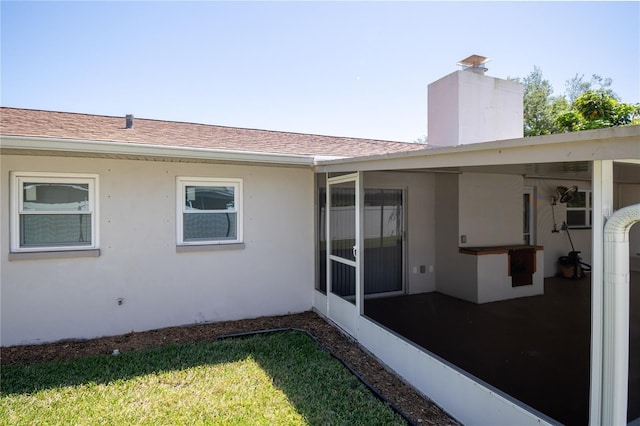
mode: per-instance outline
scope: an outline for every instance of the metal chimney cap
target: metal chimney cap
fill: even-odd
[[[132,114],[127,114],[126,117],[126,129],[133,129],[134,127],[134,115]]]
[[[476,73],[483,74],[487,71],[487,68],[483,66],[483,65],[491,60],[491,59],[478,55],[472,55],[458,62],[457,65],[463,66],[463,70],[468,70]]]
[[[457,65],[459,65],[465,67],[478,67],[492,60],[488,58],[483,56],[477,55],[472,55],[458,62]]]

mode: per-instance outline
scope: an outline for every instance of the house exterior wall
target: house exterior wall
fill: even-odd
[[[472,256],[459,254],[459,185],[458,174],[437,174],[435,177],[436,181],[435,198],[435,217],[437,225],[435,231],[437,252],[436,253],[436,281],[437,291],[455,297],[471,301],[476,301],[478,296],[477,279],[477,269],[475,260]]]
[[[75,158],[15,156],[3,155],[1,161],[1,290],[1,346],[48,342],[70,338],[87,338],[180,325],[300,312],[311,308],[313,285],[313,173],[307,169],[254,166]],[[9,171],[94,173],[99,175],[99,209],[100,257],[27,260],[9,260]],[[176,176],[243,178],[244,248],[176,252]]]
[[[522,211],[523,177],[516,175],[508,175],[469,173],[462,173],[459,177],[460,185],[459,192],[459,228],[460,236],[465,235],[467,241],[463,243],[460,239],[460,247],[496,246],[500,245],[523,244],[523,224]]]

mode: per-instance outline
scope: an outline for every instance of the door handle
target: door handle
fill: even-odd
[[[357,258],[357,250],[356,246],[353,246],[352,249],[354,259]]]

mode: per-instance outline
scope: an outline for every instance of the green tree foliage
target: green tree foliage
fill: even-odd
[[[565,85],[567,102],[571,105],[576,99],[576,98],[585,92],[599,89],[604,91],[611,96],[617,98],[617,95],[611,90],[612,79],[608,78],[604,78],[594,73],[589,81],[584,81],[584,75],[580,75],[576,74],[573,78],[567,81]]]
[[[640,116],[640,104],[635,105],[620,102],[609,90],[602,89],[588,90],[577,96],[571,105],[571,109],[558,115],[555,120],[556,127],[563,131],[571,131],[595,129],[609,127],[620,126],[637,123]]]
[[[567,94],[564,96],[552,97],[553,89],[549,81],[544,79],[540,68],[534,67],[533,71],[522,80],[516,79],[524,85],[524,136],[532,136],[626,125],[631,124],[640,124],[640,104],[632,104],[622,103],[611,88],[612,80],[595,74],[587,82],[582,75],[576,75],[566,83]]]
[[[540,68],[534,66],[534,69],[528,76],[521,80],[517,79],[524,87],[524,135],[528,136],[545,135],[543,134],[555,133],[554,120],[557,115],[566,108],[564,98],[553,98],[553,89],[549,81],[544,79]]]

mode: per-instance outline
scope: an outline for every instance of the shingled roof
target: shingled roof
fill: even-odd
[[[201,148],[266,153],[340,157],[353,157],[425,149],[424,144],[397,142],[274,131],[136,118],[133,128],[126,128],[125,116],[118,117],[4,107],[0,107],[0,134],[4,136],[16,136],[126,143],[178,147]]]

